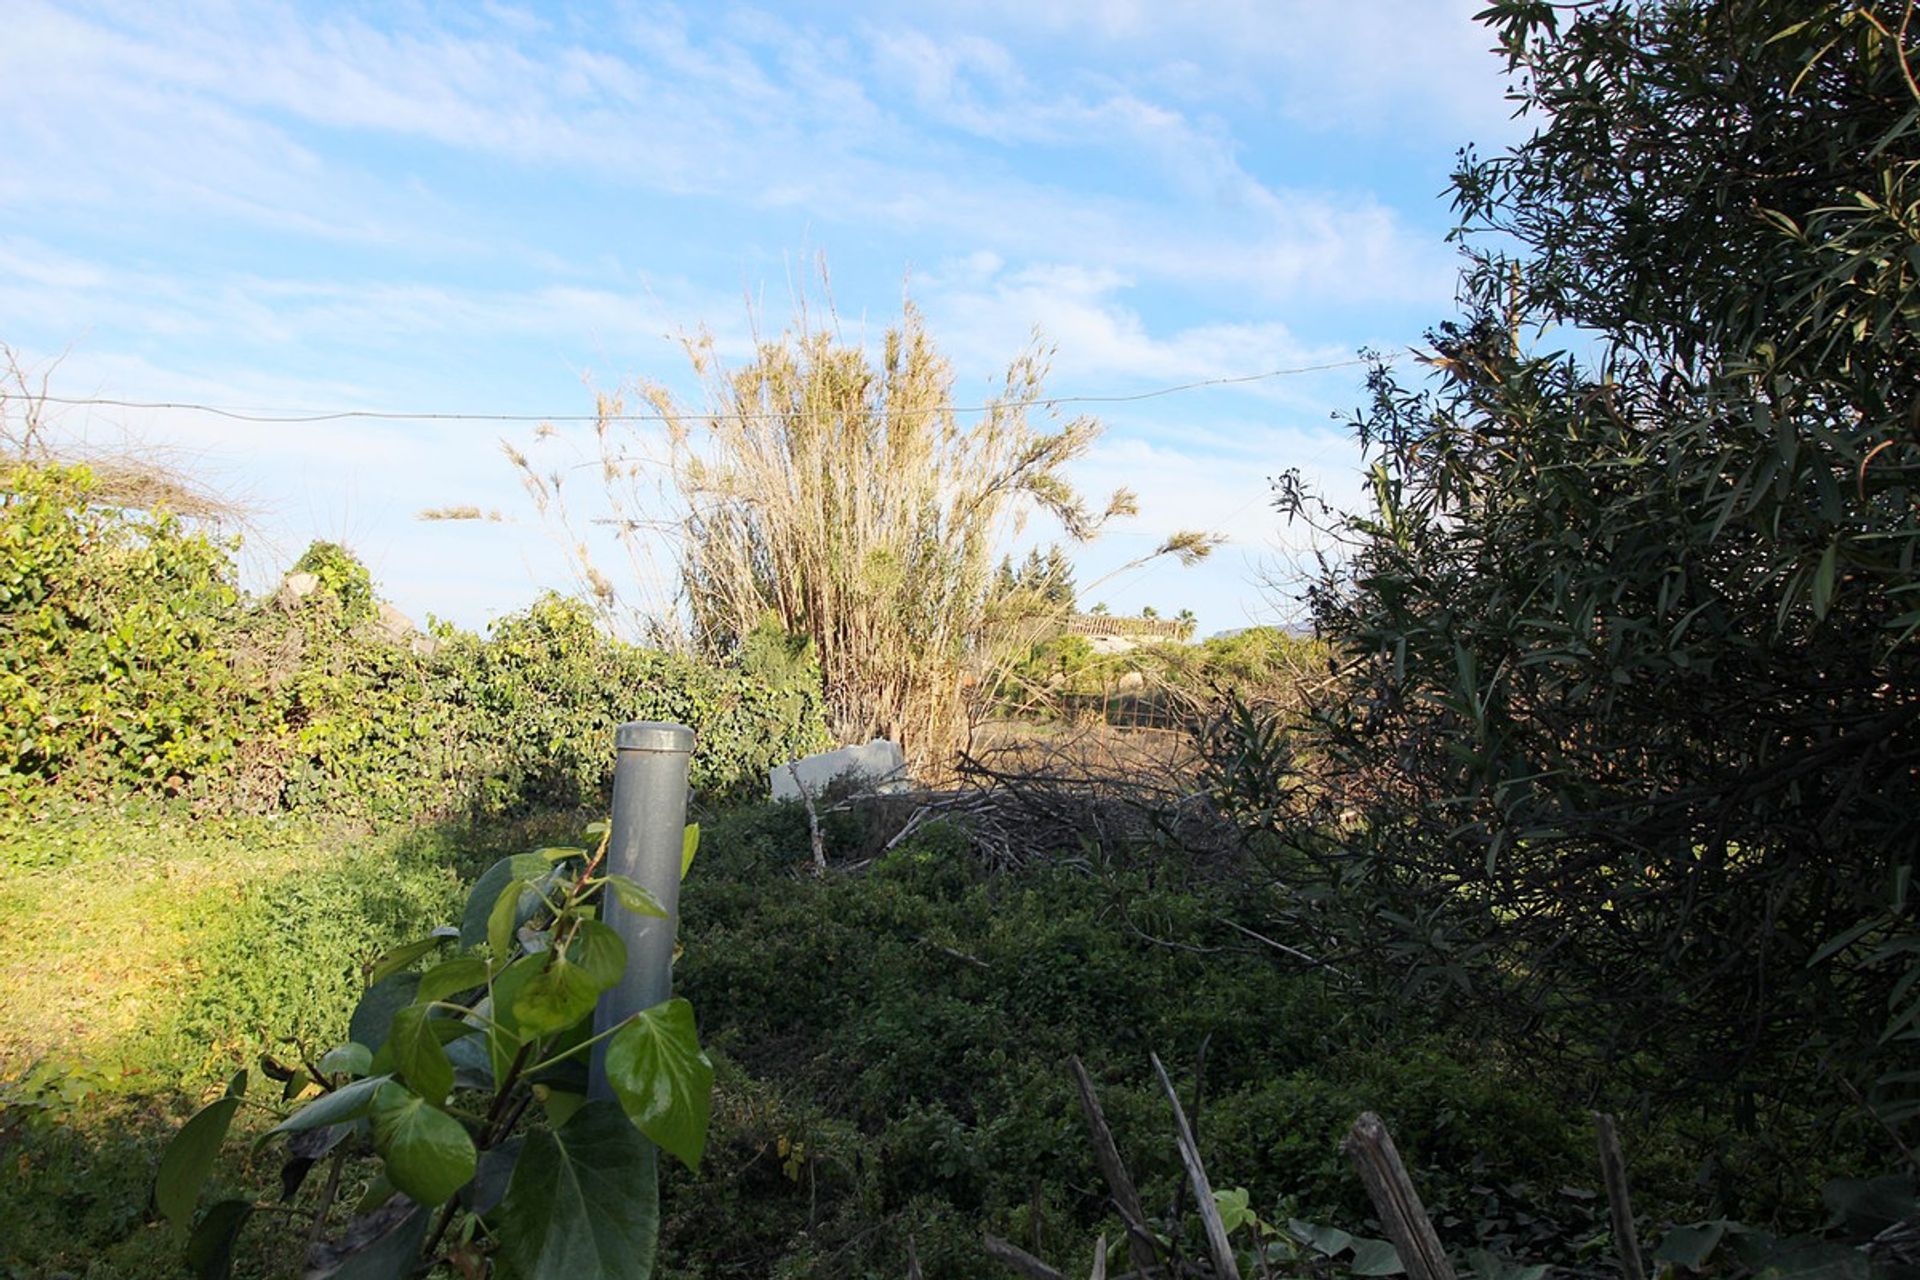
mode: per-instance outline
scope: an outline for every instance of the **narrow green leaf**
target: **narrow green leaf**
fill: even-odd
[[[399,1010],[394,1016],[390,1042],[398,1069],[408,1086],[435,1106],[443,1104],[453,1085],[453,1068],[432,1023],[446,1020],[433,1018],[426,1006],[415,1004]]]
[[[477,1165],[477,1153],[468,1133],[458,1120],[436,1109],[402,1085],[388,1081],[379,1090],[371,1109],[375,1146],[385,1162],[386,1171],[393,1184],[418,1203],[429,1206],[441,1204],[473,1178]]]
[[[496,963],[504,960],[510,955],[515,933],[520,922],[519,910],[522,897],[532,888],[525,880],[513,880],[502,888],[488,917],[486,939]]]
[[[159,1164],[154,1187],[154,1204],[171,1223],[177,1238],[183,1238],[192,1221],[194,1208],[241,1101],[239,1097],[229,1094],[203,1108],[186,1122],[168,1145]]]
[[[639,1014],[610,1038],[605,1059],[606,1075],[622,1107],[644,1134],[696,1171],[706,1144],[714,1070],[698,1042],[692,1006],[686,999],[674,998]]]
[[[387,978],[405,970],[422,957],[436,950],[447,940],[445,936],[434,935],[397,947],[387,952],[368,974],[368,985],[373,986]]]
[[[1812,608],[1817,619],[1825,619],[1833,600],[1839,543],[1836,539],[1824,552],[1815,571],[1812,587]]]
[[[697,853],[700,837],[700,827],[697,822],[686,826],[683,833],[683,839],[680,877],[684,879]]]
[[[294,1133],[351,1120],[366,1113],[379,1089],[391,1079],[387,1076],[375,1076],[357,1081],[317,1098],[270,1130],[260,1141],[277,1134]]]
[[[660,903],[655,895],[631,878],[621,875],[610,875],[605,878],[605,883],[623,908],[637,915],[667,918],[669,914]]]
[[[613,1102],[599,1101],[587,1103],[559,1130],[530,1132],[498,1212],[496,1280],[650,1280],[654,1270],[659,1220],[656,1154]]]

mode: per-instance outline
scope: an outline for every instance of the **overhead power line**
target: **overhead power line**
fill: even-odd
[[[46,403],[68,406],[190,411],[254,423],[302,424],[347,420],[419,421],[475,421],[509,423],[587,423],[603,421],[667,422],[668,415],[657,413],[587,414],[520,414],[370,410],[318,410],[247,411],[191,402],[134,400],[104,397],[63,397],[48,395],[36,397]],[[1364,357],[1331,362],[1200,380],[1131,393],[1048,396],[976,405],[932,405],[914,411],[921,413],[984,413],[999,409],[1070,405],[1113,404],[1137,402],[1200,389],[1257,382],[1283,377],[1353,367],[1371,362]],[[739,420],[769,420],[788,416],[778,411],[733,414],[693,414],[689,417],[727,417]]]

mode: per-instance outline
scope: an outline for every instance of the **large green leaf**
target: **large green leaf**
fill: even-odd
[[[253,1214],[254,1205],[248,1200],[230,1199],[211,1205],[194,1229],[185,1247],[185,1259],[200,1280],[226,1280],[231,1273],[234,1247],[239,1233]]]
[[[486,1031],[491,1066],[496,1081],[504,1081],[511,1064],[522,1044],[522,1030],[514,1012],[514,1007],[526,985],[545,966],[545,955],[522,956],[496,976],[490,986],[489,1013],[493,1025]]]
[[[349,1028],[349,1039],[366,1047],[375,1054],[386,1044],[395,1012],[413,1003],[421,978],[417,973],[401,973],[387,978],[369,988],[362,996],[351,1017]]]
[[[654,1268],[658,1229],[657,1169],[655,1153],[614,1102],[590,1101],[556,1132],[537,1130],[529,1134],[497,1216],[496,1280],[650,1280]]]
[[[421,1205],[441,1204],[474,1177],[478,1154],[468,1133],[458,1120],[435,1108],[406,1088],[390,1081],[382,1086],[375,1098],[371,1112],[376,1148],[384,1159],[387,1173],[394,1185]]]
[[[536,879],[547,872],[548,864],[539,854],[522,853],[501,859],[480,876],[471,890],[463,913],[459,939],[461,947],[471,947],[487,940],[489,916],[503,888],[513,880]]]
[[[437,1107],[444,1102],[453,1085],[454,1070],[433,1024],[447,1020],[433,1018],[427,1006],[415,1004],[397,1011],[393,1018],[390,1042],[396,1066],[410,1088]]]
[[[294,1133],[351,1120],[366,1113],[378,1091],[392,1077],[381,1075],[358,1080],[317,1098],[270,1130],[263,1138],[285,1133]]]
[[[428,970],[422,977],[415,995],[415,1003],[430,1004],[485,984],[488,972],[488,965],[477,956],[459,956],[445,961]]]
[[[692,1006],[686,999],[674,998],[639,1014],[610,1038],[605,1059],[606,1075],[622,1107],[644,1134],[696,1171],[706,1142],[714,1074],[712,1064],[698,1042]]]
[[[517,929],[531,915],[523,916],[522,905],[533,892],[532,886],[525,880],[513,880],[502,887],[491,910],[488,914],[486,940],[496,964],[510,956]]]
[[[548,963],[528,980],[513,1003],[512,1012],[518,1027],[526,1035],[538,1037],[567,1029],[592,1013],[602,988],[586,971],[559,955],[553,955]]]
[[[431,1220],[431,1210],[401,1198],[373,1207],[349,1226],[345,1239],[321,1245],[318,1254],[323,1261],[305,1272],[309,1280],[406,1280],[414,1274]]]
[[[596,920],[583,920],[569,951],[569,959],[589,976],[601,992],[616,984],[625,970],[628,955],[625,943],[611,927]]]
[[[1653,1254],[1654,1261],[1671,1263],[1684,1269],[1697,1270],[1703,1267],[1726,1234],[1726,1225],[1721,1222],[1715,1221],[1673,1229],[1667,1234]]]
[[[154,1204],[172,1225],[176,1237],[183,1237],[192,1221],[195,1204],[241,1102],[239,1097],[230,1093],[199,1111],[187,1121],[166,1148],[159,1165],[154,1186]]]
[[[1366,1277],[1384,1277],[1404,1274],[1405,1268],[1395,1247],[1388,1241],[1369,1238],[1355,1238],[1352,1243],[1351,1269],[1354,1275]]]
[[[329,1075],[343,1073],[356,1076],[365,1074],[371,1069],[372,1053],[366,1046],[350,1041],[326,1051],[317,1064],[321,1071]]]

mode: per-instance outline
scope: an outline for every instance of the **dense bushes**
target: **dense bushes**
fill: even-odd
[[[337,544],[317,543],[295,566],[299,588],[251,601],[236,588],[230,548],[162,513],[142,514],[100,503],[85,468],[16,468],[0,495],[0,784],[87,799],[126,791],[187,798],[211,811],[313,811],[360,816],[441,815],[471,808],[499,814],[596,800],[610,775],[612,726],[628,719],[677,719],[699,729],[693,780],[709,792],[734,787],[782,759],[825,745],[816,674],[804,661],[776,669],[712,666],[607,638],[579,604],[552,597],[497,623],[485,639],[439,624],[419,633],[381,606],[365,568]]]
[[[1912,31],[1852,2],[1496,3],[1484,15],[1507,55],[1528,140],[1491,158],[1465,152],[1453,186],[1467,248],[1462,317],[1432,333],[1431,377],[1378,368],[1357,433],[1373,455],[1374,509],[1340,524],[1346,550],[1316,591],[1316,615],[1343,675],[1318,709],[1322,776],[1345,784],[1331,804],[1366,816],[1346,848],[1394,898],[1393,914],[1479,972],[1470,1012],[1505,1011],[1504,1028],[1597,1083],[1723,1108],[1753,1132],[1855,1123],[1867,1107],[1910,1145],[1920,1118],[1913,1054],[1920,1040],[1920,898],[1909,890],[1920,855],[1920,503],[1920,438],[1920,116]],[[1296,833],[1335,828],[1325,809],[1281,822]]]
[[[86,469],[16,467],[0,479],[0,785],[24,777],[120,782],[144,789],[172,789],[225,763],[235,747],[223,708],[231,681],[225,642],[239,610],[227,548],[165,515],[145,517],[94,504],[93,478]]]

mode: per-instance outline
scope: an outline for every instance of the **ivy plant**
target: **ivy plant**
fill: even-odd
[[[595,1031],[595,1006],[628,967],[627,946],[601,915],[609,896],[631,914],[666,917],[658,899],[638,882],[606,871],[607,827],[596,823],[581,845],[547,848],[503,858],[475,881],[460,922],[396,948],[371,965],[345,1042],[292,1068],[267,1058],[262,1069],[282,1086],[276,1123],[256,1145],[285,1144],[281,1204],[224,1198],[198,1205],[235,1117],[245,1107],[266,1105],[249,1096],[246,1070],[184,1125],[163,1155],[154,1189],[154,1207],[170,1223],[191,1268],[213,1280],[229,1275],[239,1234],[263,1212],[293,1221],[308,1241],[307,1275],[342,1280],[401,1280],[444,1262],[466,1276],[490,1273],[499,1280],[645,1279],[653,1274],[658,1227],[657,1150],[698,1169],[707,1133],[713,1077],[688,1001],[674,998]],[[378,1168],[342,1230],[328,1236],[347,1161],[371,1155]],[[601,1042],[611,1098],[588,1098],[588,1057]],[[324,1167],[321,1196],[312,1210],[286,1208],[315,1167]],[[690,825],[683,848],[683,877],[697,847],[698,827]]]

